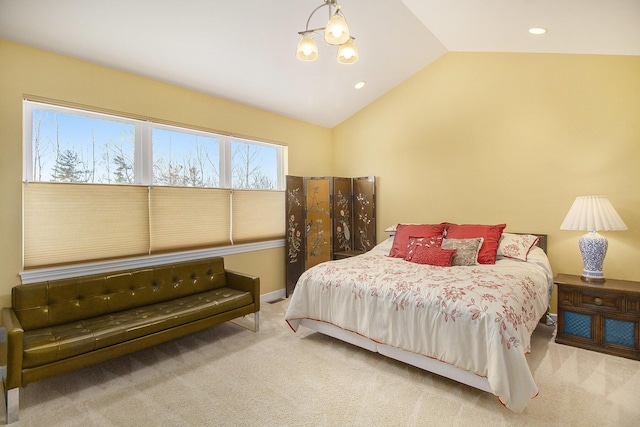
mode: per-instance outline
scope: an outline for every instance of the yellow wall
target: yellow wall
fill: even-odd
[[[605,276],[640,281],[640,119],[640,57],[530,54],[448,53],[355,115],[331,130],[182,88],[32,48],[0,39],[0,306],[8,304],[11,287],[20,283],[21,255],[22,97],[27,94],[194,125],[283,143],[289,146],[289,174],[308,176],[356,176],[373,175],[377,176],[378,240],[384,240],[384,227],[399,222],[451,222],[507,223],[510,231],[548,233],[549,253],[554,271],[580,274],[582,266],[577,241],[582,232],[559,231],[559,226],[576,195],[607,195],[631,230],[623,232],[603,232],[610,241],[605,266]],[[284,288],[284,248],[226,257],[228,267],[261,276],[263,294]]]
[[[331,173],[331,130],[211,96],[33,48],[0,39],[0,286],[0,306],[10,305],[10,288],[20,283],[22,243],[22,99],[25,94],[38,96],[192,125],[286,144],[289,148],[289,173],[299,175],[326,175]],[[285,287],[284,248],[225,257],[229,267],[261,276],[261,290],[263,294],[279,290]]]
[[[577,241],[584,232],[560,231],[559,227],[577,195],[606,195],[630,229],[623,232],[601,232],[609,239],[609,249],[603,269],[607,277],[640,281],[640,112],[640,57],[540,54],[449,53],[333,129],[334,173],[339,176],[377,175],[377,240],[383,240],[385,227],[400,222],[506,223],[510,231],[549,234],[549,256],[555,273],[582,273],[582,263]]]

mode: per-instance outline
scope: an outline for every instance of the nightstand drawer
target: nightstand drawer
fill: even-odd
[[[612,295],[608,295],[598,292],[580,291],[560,289],[558,293],[558,304],[563,307],[582,307],[586,309],[601,311],[620,312],[623,310],[625,300],[624,296]]]
[[[584,291],[586,292],[576,292],[577,296],[576,299],[577,305],[598,311],[604,311],[621,312],[623,308],[624,298],[623,296],[607,295],[600,293],[594,293]]]

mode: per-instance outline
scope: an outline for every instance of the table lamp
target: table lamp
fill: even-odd
[[[585,230],[589,232],[579,239],[579,245],[583,260],[583,267],[582,280],[588,282],[604,282],[605,280],[602,268],[608,245],[607,239],[596,232],[600,230],[609,231],[629,229],[605,196],[581,196],[576,198],[561,226],[560,230]]]

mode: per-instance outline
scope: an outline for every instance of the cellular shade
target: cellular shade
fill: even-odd
[[[152,253],[173,250],[189,249],[229,244],[230,211],[229,194],[229,189],[206,188],[158,187],[152,189],[150,195],[150,244]]]
[[[56,183],[32,182],[24,186],[24,268],[128,256],[148,254],[149,231],[148,222],[148,188],[144,186],[132,186]]]
[[[266,240],[272,238],[283,238],[285,234],[285,193],[281,191],[243,190],[234,190],[232,203],[233,215],[232,234],[234,243],[252,240]]]

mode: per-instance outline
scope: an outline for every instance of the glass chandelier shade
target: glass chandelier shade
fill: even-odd
[[[324,38],[326,42],[332,45],[341,45],[346,42],[350,39],[350,35],[348,26],[344,17],[336,12],[330,19],[325,27]]]
[[[356,47],[352,40],[348,40],[348,41],[342,44],[339,48],[337,54],[337,62],[344,64],[352,64],[358,61],[358,52]]]
[[[299,60],[306,61],[313,61],[317,59],[318,55],[318,48],[316,43],[314,39],[308,35],[304,35],[301,39],[298,44],[297,48],[296,55]]]

